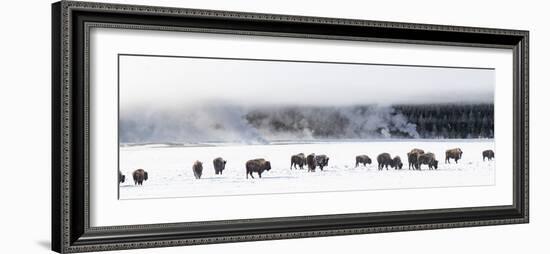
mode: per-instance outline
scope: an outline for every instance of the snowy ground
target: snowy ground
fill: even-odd
[[[120,199],[185,197],[313,192],[393,189],[402,188],[423,188],[492,185],[495,177],[494,162],[483,162],[481,152],[487,149],[494,149],[494,140],[404,140],[399,141],[373,141],[336,143],[332,142],[301,144],[284,143],[267,145],[249,145],[221,144],[200,146],[146,145],[120,146],[120,169],[128,181],[120,185]],[[289,170],[291,154],[305,153],[325,154],[330,157],[329,166],[322,171],[310,172],[306,170]],[[420,148],[435,154],[439,164],[438,170],[429,170],[425,164],[422,171],[408,170],[408,166],[406,153],[413,148]],[[262,174],[262,178],[245,179],[245,161],[255,158],[264,158],[270,160],[273,169]],[[392,169],[381,171],[377,170],[376,155],[386,151],[393,156],[400,155],[405,167],[401,170]],[[464,153],[462,159],[458,163],[444,164],[445,149],[460,147]],[[141,186],[134,186],[131,174],[136,168],[144,168],[148,173],[150,179]],[[228,161],[223,175],[214,175],[212,160],[219,156]],[[374,161],[371,165],[355,167],[355,155],[367,154]],[[203,175],[201,179],[195,179],[191,167],[195,160],[203,161]]]

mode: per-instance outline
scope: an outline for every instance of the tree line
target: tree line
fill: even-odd
[[[377,106],[322,107],[288,107],[276,109],[258,109],[248,112],[244,117],[249,124],[260,131],[274,133],[295,133],[297,137],[324,138],[336,139],[341,138],[470,138],[494,138],[494,104],[435,104],[433,105],[397,105],[385,107]]]
[[[494,104],[469,104],[467,105],[404,105],[392,106],[399,112],[406,116],[409,121],[416,125],[416,130],[422,138],[481,138],[494,138]]]

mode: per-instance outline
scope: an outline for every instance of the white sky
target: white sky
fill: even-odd
[[[459,103],[493,102],[495,79],[494,70],[478,69],[367,65],[353,64],[306,63],[287,62],[183,58],[165,57],[120,56],[120,99],[121,109],[149,106],[180,107],[189,103],[195,105],[202,103],[227,103],[247,105],[307,105],[330,106],[362,104]]]

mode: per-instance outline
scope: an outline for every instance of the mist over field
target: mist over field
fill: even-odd
[[[383,139],[398,138],[402,139],[429,138],[493,138],[493,104],[468,105],[359,106],[337,107],[263,107],[215,106],[189,107],[183,110],[161,112],[144,110],[137,110],[120,117],[120,138],[122,143],[182,143],[225,142],[255,144],[267,144],[274,141],[301,141],[350,139]]]
[[[234,142],[258,144],[266,144],[271,141],[284,140],[351,139],[380,138],[389,138],[393,135],[415,138],[420,137],[415,124],[408,122],[407,117],[390,107],[275,107],[245,107],[224,105],[222,106],[188,107],[184,110],[170,111],[163,112],[138,110],[121,117],[120,126],[121,141],[127,143],[159,143],[172,142],[176,143],[199,142]]]

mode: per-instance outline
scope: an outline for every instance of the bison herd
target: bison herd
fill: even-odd
[[[438,160],[435,159],[435,154],[434,154],[430,152],[426,153],[421,149],[416,148],[414,149],[413,149],[409,152],[407,154],[409,166],[409,170],[413,169],[414,170],[421,170],[421,165],[428,165],[428,169],[437,169],[438,165]]]
[[[324,167],[328,166],[329,157],[325,155],[320,155],[310,154],[306,157],[303,152],[298,154],[294,155],[291,156],[291,162],[290,169],[297,169],[297,165],[301,170],[305,166],[307,166],[308,170],[308,172],[315,172],[315,170],[318,166],[322,171]]]
[[[377,159],[378,165],[378,170],[382,170],[385,166],[386,170],[390,169],[387,167],[391,167],[397,169],[402,169],[403,164],[402,164],[400,156],[396,156],[392,159],[390,154],[388,153],[383,153],[379,155],[378,155]]]
[[[314,172],[318,166],[321,171],[328,166],[329,157],[325,155],[317,155],[313,153],[306,156],[303,152],[291,156],[290,165],[290,169],[303,169],[306,165],[309,172]],[[429,170],[438,169],[438,161],[433,152],[426,152],[420,148],[415,148],[407,153],[408,165],[408,170],[421,170],[421,165],[427,165]],[[246,171],[246,179],[250,174],[250,178],[254,178],[253,173],[256,173],[260,179],[263,172],[271,170],[271,162],[260,157],[256,159],[248,160],[245,165]],[[403,164],[399,156],[392,157],[389,153],[382,153],[377,156],[378,170],[388,169],[390,168],[399,169],[403,169]],[[454,148],[445,151],[445,164],[450,163],[452,159],[457,163],[462,157],[463,151],[459,148]],[[142,185],[144,181],[148,180],[148,173],[142,169],[137,169],[132,174],[134,181],[134,185]],[[213,160],[214,171],[216,175],[223,173],[227,161],[220,157],[218,157]],[[362,154],[355,157],[355,167],[361,165],[365,166],[372,163],[371,158],[367,155]],[[203,163],[197,160],[193,163],[192,168],[193,173],[196,179],[200,179],[203,172]],[[488,160],[493,160],[495,155],[493,150],[486,150],[482,152],[483,161]],[[125,182],[125,176],[118,170],[118,180],[119,184]]]

